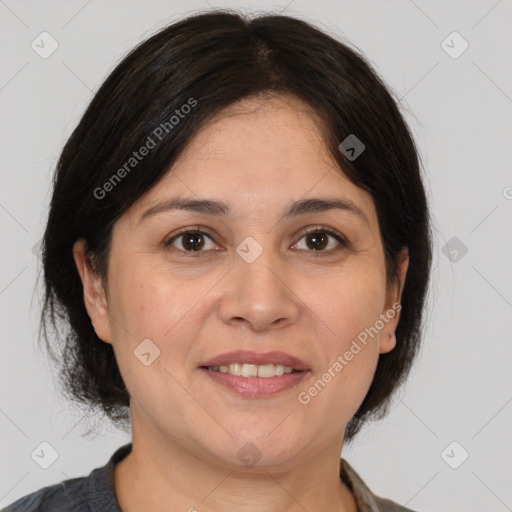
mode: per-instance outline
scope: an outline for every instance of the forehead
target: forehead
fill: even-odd
[[[166,175],[133,206],[132,213],[138,215],[150,206],[177,194],[192,197],[222,198],[224,202],[232,203],[235,212],[250,208],[253,213],[262,215],[271,207],[281,208],[283,204],[309,196],[336,196],[351,200],[371,217],[373,208],[371,196],[348,180],[328,151],[322,135],[323,125],[318,115],[306,104],[290,96],[278,96],[264,99],[245,99],[223,110],[202,127],[194,136]]]
[[[305,166],[297,164],[304,158],[308,158],[308,163],[314,163],[332,167],[334,163],[329,155],[321,134],[323,124],[318,114],[306,104],[291,96],[275,96],[265,99],[244,99],[218,113],[215,117],[201,128],[180,156],[175,166],[179,168],[191,161],[200,163],[201,158],[213,162],[217,159],[224,161],[242,161],[247,168],[249,162],[263,171],[277,164],[285,170],[295,165],[296,170],[301,170]],[[253,161],[254,157],[259,157],[258,161]]]

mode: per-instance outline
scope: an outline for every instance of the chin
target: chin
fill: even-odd
[[[304,447],[300,446],[300,439],[296,438],[291,431],[284,430],[277,435],[276,432],[276,424],[267,430],[255,432],[237,432],[233,439],[229,438],[225,444],[225,450],[221,450],[224,458],[229,453],[226,462],[239,466],[250,468],[272,467],[289,464],[293,461],[298,454],[304,451]]]

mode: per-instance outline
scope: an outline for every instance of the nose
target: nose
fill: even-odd
[[[227,274],[224,286],[224,293],[219,311],[222,321],[230,325],[247,324],[248,328],[256,332],[260,332],[271,329],[279,329],[297,322],[300,314],[300,301],[293,289],[292,272],[286,270],[285,263],[269,248],[264,248],[260,255],[250,263],[236,253],[234,260],[234,268]]]

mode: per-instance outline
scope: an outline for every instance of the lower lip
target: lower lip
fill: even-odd
[[[282,376],[270,377],[243,377],[230,374],[231,373],[218,372],[204,368],[198,368],[214,381],[223,386],[245,397],[252,398],[266,397],[276,394],[292,387],[304,378],[308,371],[302,371],[284,374]]]

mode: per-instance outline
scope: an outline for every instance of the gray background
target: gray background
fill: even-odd
[[[130,48],[168,23],[198,9],[227,6],[251,11],[271,9],[302,17],[361,49],[401,99],[404,111],[417,140],[427,172],[426,182],[434,216],[436,246],[425,343],[405,389],[400,389],[388,418],[367,427],[344,454],[373,490],[419,511],[512,511],[512,390],[511,381],[512,273],[510,269],[512,215],[511,128],[512,123],[511,0],[451,1],[402,0],[380,1],[287,0],[278,2],[164,1],[51,1],[39,2],[0,0],[1,45],[0,93],[1,119],[0,224],[2,244],[0,274],[1,369],[0,404],[0,507],[40,487],[82,475],[106,463],[112,452],[131,438],[99,417],[100,428],[87,436],[83,414],[64,400],[35,338],[39,311],[36,282],[40,264],[33,250],[42,236],[50,195],[51,176],[61,148],[105,76]],[[59,456],[47,470],[40,467],[30,455],[44,440],[54,447]],[[58,42],[58,49],[44,60],[30,45],[45,30]],[[454,35],[443,42],[455,30],[470,44],[465,52],[453,59],[464,43]],[[465,449],[470,455],[456,470],[449,466],[460,464]]]

